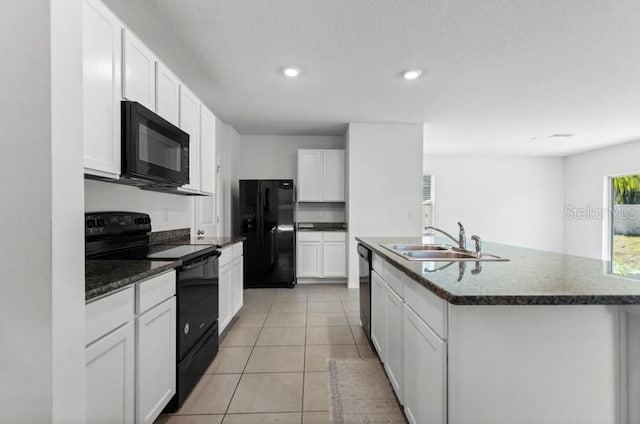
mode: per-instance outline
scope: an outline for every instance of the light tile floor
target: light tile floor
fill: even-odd
[[[297,285],[294,289],[253,289],[244,291],[244,305],[221,342],[219,352],[206,374],[195,388],[181,409],[175,415],[163,415],[155,422],[165,424],[267,424],[271,423],[311,424],[328,423],[328,394],[326,358],[366,358],[374,355],[360,326],[358,290],[335,284],[317,285]]]

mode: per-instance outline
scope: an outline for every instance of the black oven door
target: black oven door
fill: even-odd
[[[185,357],[190,350],[217,321],[218,317],[218,257],[221,253],[217,251],[212,254],[184,265],[177,270],[177,280],[176,284],[178,309],[177,314],[178,318],[177,333],[177,347],[178,361]]]
[[[164,185],[178,187],[189,183],[189,135],[177,127],[138,103],[129,101],[122,101],[122,177],[140,179]]]

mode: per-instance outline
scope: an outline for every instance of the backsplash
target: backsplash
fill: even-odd
[[[345,203],[297,203],[296,222],[345,222]]]
[[[164,243],[180,239],[190,238],[190,228],[182,228],[180,229],[161,231],[154,231],[149,234],[149,240],[151,244],[155,244]]]
[[[188,228],[192,227],[193,213],[193,201],[192,197],[141,190],[135,187],[85,179],[85,212],[110,211],[125,211],[146,213],[150,215],[153,232]]]

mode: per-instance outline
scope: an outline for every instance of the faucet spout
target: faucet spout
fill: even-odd
[[[459,237],[456,239],[455,237],[441,229],[431,226],[427,226],[423,228],[426,230],[431,230],[436,231],[444,235],[450,239],[457,244],[460,249],[466,250],[466,241],[465,232],[464,228],[462,224],[458,222],[460,228],[459,233]]]
[[[461,249],[466,250],[466,238],[465,231],[464,227],[461,222],[458,222],[459,230],[459,235],[458,242],[459,246]]]

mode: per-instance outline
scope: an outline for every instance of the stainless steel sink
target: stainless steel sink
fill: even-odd
[[[472,259],[476,259],[475,255],[471,253],[458,252],[452,251],[415,251],[405,251],[401,252],[401,255],[408,258],[419,260],[457,260]]]
[[[492,254],[482,253],[478,256],[476,253],[466,250],[460,249],[456,247],[439,244],[381,244],[381,246],[406,259],[412,261],[478,261],[508,261],[509,259],[503,258]]]
[[[382,246],[393,251],[434,251],[432,250],[438,251],[449,250],[453,248],[453,246],[446,245],[440,244],[389,244]]]

